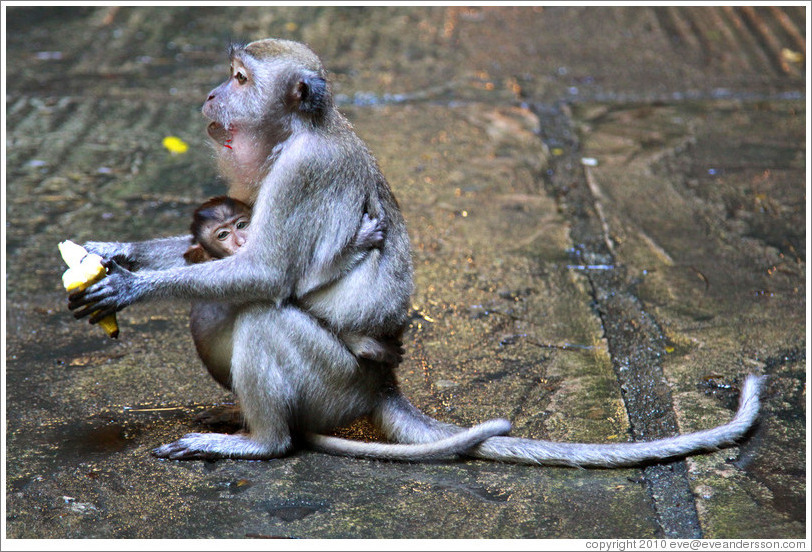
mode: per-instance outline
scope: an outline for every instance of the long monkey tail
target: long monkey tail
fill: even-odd
[[[466,455],[492,460],[541,465],[556,465],[605,468],[637,465],[647,462],[683,456],[702,451],[714,450],[732,444],[749,430],[758,416],[760,391],[766,377],[749,375],[744,382],[736,415],[730,422],[708,430],[647,442],[608,444],[561,443],[510,437],[492,437],[469,451]],[[398,393],[389,396],[382,407],[376,414],[376,421],[388,437],[403,442],[426,442],[461,430],[457,426],[441,423],[420,412]]]
[[[421,461],[439,459],[469,452],[474,447],[489,438],[509,433],[511,426],[509,421],[502,419],[494,419],[479,424],[469,429],[457,432],[452,435],[443,437],[431,442],[414,444],[369,443],[309,433],[304,436],[304,440],[310,447],[323,452],[340,455],[396,461]]]

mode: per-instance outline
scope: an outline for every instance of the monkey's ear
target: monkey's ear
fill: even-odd
[[[327,83],[325,79],[319,76],[313,75],[303,75],[296,83],[293,93],[294,99],[298,105],[299,110],[305,113],[316,115],[323,113],[326,107],[327,93],[328,95]]]

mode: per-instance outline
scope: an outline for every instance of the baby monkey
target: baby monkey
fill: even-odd
[[[194,264],[227,257],[236,253],[246,241],[248,228],[250,224],[251,208],[243,202],[227,196],[218,196],[210,199],[197,208],[193,215],[193,221],[190,228],[193,242],[183,256],[189,264]]]
[[[228,196],[211,197],[194,211],[191,227],[192,244],[182,256],[190,265],[224,258],[236,254],[247,240],[252,210],[246,203]],[[377,339],[357,333],[341,332],[338,337],[356,357],[384,363],[400,363],[404,351],[400,343],[394,340]],[[382,247],[386,225],[382,218],[372,219],[364,212],[360,227],[356,233],[352,247],[360,252]],[[199,350],[208,346],[200,332],[195,331],[195,320],[192,324],[194,342]],[[197,318],[199,309],[193,306],[192,319]],[[218,381],[228,387],[219,377],[215,376]]]

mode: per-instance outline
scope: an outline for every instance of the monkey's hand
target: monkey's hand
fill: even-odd
[[[107,277],[87,288],[69,295],[68,308],[73,311],[75,318],[79,319],[91,315],[88,322],[95,324],[105,317],[121,310],[125,307],[141,299],[146,293],[146,281],[144,277],[137,273],[129,271],[110,259],[102,263],[107,270]]]
[[[377,219],[372,219],[366,211],[363,215],[362,221],[355,239],[355,246],[360,249],[367,249],[378,248],[382,246],[387,228],[386,220],[382,217]]]
[[[115,261],[119,265],[129,270],[137,270],[137,263],[134,255],[133,244],[129,243],[113,242],[100,242],[90,241],[83,245],[88,252],[96,254],[107,260]]]

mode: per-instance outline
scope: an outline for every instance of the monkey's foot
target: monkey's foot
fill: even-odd
[[[209,460],[223,458],[258,460],[268,459],[284,455],[290,447],[290,443],[282,443],[275,445],[269,445],[256,441],[245,435],[234,435],[215,433],[190,433],[175,442],[159,447],[151,452],[157,457],[175,460],[200,459]]]
[[[239,406],[235,405],[219,405],[212,408],[205,410],[194,417],[194,422],[209,426],[226,426],[230,428],[238,429],[244,427],[244,423]]]

